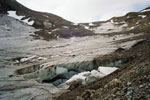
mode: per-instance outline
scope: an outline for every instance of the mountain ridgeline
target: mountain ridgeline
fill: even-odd
[[[75,36],[79,37],[92,35],[95,33],[93,33],[89,30],[84,29],[84,28],[77,25],[73,25],[75,24],[62,18],[53,14],[48,13],[44,12],[40,12],[32,10],[26,7],[19,3],[15,0],[1,0],[0,3],[0,12],[3,13],[8,14],[8,11],[15,11],[16,15],[18,16],[22,16],[24,17],[20,20],[24,20],[28,19],[29,22],[34,21],[33,25],[32,26],[38,29],[42,29],[39,31],[35,32],[35,36],[34,34],[33,37],[38,38],[42,37],[43,38],[46,40],[55,39],[60,38],[58,37],[67,38]]]

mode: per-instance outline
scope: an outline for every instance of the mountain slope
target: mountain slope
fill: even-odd
[[[148,8],[145,9],[139,12],[132,12],[128,13],[124,16],[118,17],[114,17],[106,21],[95,22],[87,23],[82,23],[79,25],[88,27],[88,29],[98,34],[106,34],[110,33],[119,34],[119,32],[123,32],[123,31],[127,33],[130,33],[127,31],[131,31],[131,30],[135,31],[140,32],[141,30],[145,32],[149,32],[148,28],[145,27],[149,27],[150,15],[150,9]],[[141,29],[144,28],[144,30]]]
[[[12,12],[13,13],[17,15],[14,15],[19,17],[22,16],[21,21],[27,20],[27,22],[33,22],[32,26],[36,28],[41,29],[40,31],[36,32],[35,33],[34,37],[39,38],[41,37],[45,39],[45,40],[56,39],[60,37],[65,38],[67,38],[75,36],[80,37],[78,36],[83,36],[94,35],[94,33],[90,31],[78,26],[73,24],[73,23],[66,20],[58,16],[48,13],[44,12],[40,12],[34,11],[28,8],[27,8],[19,3],[15,0],[1,0],[0,3],[1,6],[0,7],[1,8],[0,11],[2,13],[7,13],[11,16]]]
[[[31,10],[25,7],[14,0],[0,0],[0,37],[0,99],[5,100],[57,100],[55,99],[62,100],[103,100],[126,99],[144,100],[149,100],[149,67],[150,63],[149,59],[150,39],[149,8],[141,11],[142,12],[133,12],[121,17],[110,18],[110,20],[101,22],[85,23],[76,25],[57,16],[50,14]],[[44,41],[49,40],[51,41]]]

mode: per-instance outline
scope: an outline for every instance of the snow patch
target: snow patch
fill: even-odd
[[[129,29],[131,30],[135,28],[135,27],[134,26]]]
[[[66,83],[70,83],[74,81],[80,81],[83,83],[81,84],[86,84],[92,82],[105,76],[113,72],[119,68],[113,67],[101,67],[101,66],[97,69],[99,70],[94,70],[90,71],[82,72],[78,74],[73,76],[68,80],[67,79]]]
[[[20,59],[20,62],[26,62],[38,56],[34,55],[33,56]]]
[[[48,32],[49,35],[53,33],[52,32]]]
[[[54,29],[51,31],[54,32],[60,29],[58,28]]]
[[[89,27],[88,26],[84,26],[85,29],[89,29]]]
[[[147,16],[145,15],[137,15],[140,17],[145,18]]]
[[[124,28],[128,26],[125,22],[123,25],[114,25],[119,23],[114,22],[113,23],[111,22],[105,22],[107,23],[103,23],[99,26],[95,28],[93,28],[91,29],[95,31],[95,33],[100,33],[98,34],[103,33],[119,32],[122,31]]]
[[[111,21],[112,25],[114,22],[112,19]]]
[[[113,67],[104,67],[100,66],[98,69],[99,71],[106,75],[110,74],[119,68]]]
[[[49,16],[45,15],[43,15],[44,17],[49,18]]]
[[[96,70],[92,70],[91,73],[91,75],[90,76],[98,78],[100,78],[106,75],[101,72]]]
[[[130,17],[131,16],[127,16],[128,20]]]
[[[33,56],[21,58],[20,60],[15,60],[15,63],[22,63],[30,61],[34,61],[43,60],[47,60],[47,58],[41,57],[36,56],[38,55],[33,55]]]
[[[47,58],[41,57],[36,58],[39,60],[47,60]]]
[[[146,9],[144,10],[140,12],[146,12],[150,11],[150,9]]]
[[[86,71],[88,72],[82,72],[76,75],[75,75],[65,82],[68,83],[78,80],[85,81],[87,75],[88,76],[91,74],[90,71]]]
[[[30,21],[29,22],[30,18],[24,20],[20,20],[26,16],[18,16],[16,13],[16,11],[8,11],[8,16],[12,17],[21,21],[28,24],[29,25],[33,25],[34,23],[34,21]]]
[[[93,23],[89,23],[89,26],[94,26],[94,24]]]
[[[137,22],[135,23],[138,24],[141,22],[139,21]]]
[[[70,28],[67,26],[63,26],[63,28],[68,28],[66,29]]]

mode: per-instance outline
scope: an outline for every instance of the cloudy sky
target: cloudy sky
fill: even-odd
[[[48,12],[58,15],[68,20],[76,23],[83,22],[88,22],[104,20],[108,19],[114,16],[120,16],[126,14],[127,12],[134,11],[138,11],[145,8],[146,7],[150,6],[150,0],[16,0],[27,7],[32,9],[34,10]]]

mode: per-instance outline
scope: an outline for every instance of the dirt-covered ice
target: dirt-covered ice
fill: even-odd
[[[49,83],[49,84],[44,83],[44,84],[39,83],[41,79],[52,78],[48,76],[53,76],[53,79],[56,75],[50,74],[51,69],[50,67],[57,65],[67,65],[66,68],[62,67],[56,67],[56,73],[54,74],[59,74],[66,73],[69,69],[73,69],[78,68],[80,73],[81,71],[80,65],[85,71],[86,64],[90,66],[89,68],[90,71],[93,66],[89,61],[92,61],[95,57],[105,55],[113,52],[117,49],[121,47],[121,45],[115,44],[115,40],[116,41],[129,38],[136,36],[135,34],[120,36],[114,36],[110,37],[101,35],[97,35],[81,37],[74,37],[67,39],[61,38],[49,41],[41,40],[35,40],[31,35],[38,30],[16,19],[6,15],[0,15],[0,52],[0,66],[1,64],[0,71],[0,87],[1,87],[0,91],[2,91],[0,97],[4,100],[21,98],[20,96],[25,99],[26,98],[42,98],[44,94],[45,100],[52,97],[62,93],[64,90],[58,88]],[[68,74],[79,74],[74,71],[69,71]],[[26,74],[29,78],[23,79]],[[46,88],[48,84],[50,88]],[[96,71],[90,73],[97,73]],[[111,24],[110,22],[105,24]],[[40,91],[36,93],[33,92]],[[18,74],[15,73],[18,71]],[[48,91],[53,90],[55,91]],[[103,25],[106,26],[108,25]],[[134,43],[135,44],[136,40]],[[128,43],[131,44],[133,43]]]

